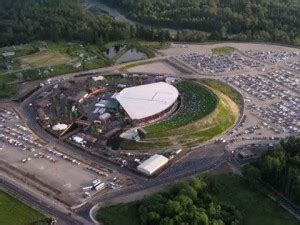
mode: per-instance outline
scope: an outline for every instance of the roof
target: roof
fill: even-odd
[[[165,156],[157,154],[155,154],[149,158],[137,167],[138,170],[147,175],[151,175],[156,171],[163,166],[168,162],[168,158],[165,157]]]
[[[157,82],[159,83],[154,83],[132,87],[123,89],[119,94],[114,97],[116,98],[127,113],[131,119],[141,119],[149,117],[157,114],[165,110],[171,106],[178,99],[179,93],[177,89],[173,86],[164,82]]]

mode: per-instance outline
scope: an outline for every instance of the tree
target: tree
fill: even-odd
[[[165,214],[170,217],[171,217],[177,214],[181,211],[182,211],[183,208],[180,203],[181,202],[170,200],[166,203],[165,210]]]
[[[251,186],[255,188],[259,187],[259,185],[261,181],[261,177],[260,170],[256,168],[255,167],[250,165],[251,166],[247,166],[245,169],[244,176],[245,174],[246,179]]]

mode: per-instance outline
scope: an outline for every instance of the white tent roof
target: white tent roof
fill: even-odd
[[[60,131],[65,130],[68,126],[65,124],[61,124],[59,123],[55,125],[51,128],[55,131]]]
[[[127,112],[131,119],[142,119],[159,113],[170,107],[177,99],[179,94],[178,90],[173,86],[164,82],[157,82],[159,83],[154,83],[132,87],[123,89],[115,98],[117,99],[124,109]]]
[[[137,167],[138,170],[143,173],[147,175],[151,175],[156,171],[163,166],[168,162],[168,158],[165,157],[165,156],[157,154],[155,154],[149,158]]]

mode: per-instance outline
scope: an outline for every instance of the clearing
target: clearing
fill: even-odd
[[[68,64],[70,64],[72,61],[71,57],[70,57],[67,55],[54,50],[47,50],[45,51],[39,52],[31,55],[25,56],[20,58],[21,64],[28,64],[32,67],[41,67],[53,65]]]

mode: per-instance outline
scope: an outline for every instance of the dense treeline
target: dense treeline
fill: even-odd
[[[279,145],[269,151],[257,162],[246,168],[244,173],[248,181],[254,186],[258,186],[262,182],[267,183],[271,185],[280,192],[296,203],[300,205],[300,138],[290,137],[286,141],[282,141]]]
[[[296,44],[300,44],[300,0],[241,0],[237,1],[229,0],[102,0],[111,5],[121,9],[126,12],[128,17],[137,21],[150,24],[175,28],[180,29],[189,29],[205,31],[211,33],[209,39],[216,40],[225,40],[232,38],[239,40],[246,40],[269,41]],[[200,40],[205,39],[205,35],[198,35]],[[190,34],[185,38],[193,40]]]
[[[133,38],[143,38],[149,40],[167,40],[170,38],[168,32],[163,31],[156,29],[147,29],[141,26],[131,26],[128,24],[114,19],[105,15],[98,15],[84,8],[78,0],[13,0],[15,1],[0,0],[0,46],[6,46],[10,45],[30,42],[34,40],[49,40],[53,41],[64,40],[71,41],[76,40],[93,43],[101,44],[109,41]]]
[[[199,177],[190,182],[183,182],[176,185],[168,192],[158,193],[142,201],[138,209],[140,217],[141,225],[175,225],[179,224],[183,225],[187,224],[194,225],[217,225],[232,224],[230,225],[240,224],[241,214],[234,206],[221,204],[213,197],[209,190],[215,189],[212,183],[204,177]]]

